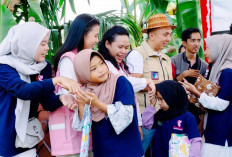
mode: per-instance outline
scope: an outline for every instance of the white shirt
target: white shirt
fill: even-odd
[[[129,68],[130,73],[134,73],[143,74],[143,69],[144,65],[143,60],[143,56],[136,50],[132,50],[128,55],[126,58],[126,62]],[[159,56],[160,56],[160,53],[153,51],[154,53],[154,55]]]
[[[209,96],[205,93],[203,92],[198,100],[199,100],[200,103],[206,108],[218,111],[224,111],[229,105],[230,101],[225,100],[218,98],[220,97]]]
[[[137,92],[145,88],[146,88],[147,83],[145,78],[136,78],[128,75],[125,71],[121,69],[121,66],[119,71],[116,67],[115,69],[114,65],[109,61],[105,60],[105,62],[106,62],[108,66],[110,71],[115,74],[123,74],[123,76],[125,76],[132,85],[132,86],[134,90],[134,92]],[[136,98],[136,107],[137,111],[138,125],[141,126],[142,126],[142,122],[141,113],[138,101],[137,100]]]
[[[220,99],[219,97],[209,96],[205,93],[203,92],[200,97],[201,98],[198,98],[199,101],[202,105],[203,106],[206,108],[218,111],[222,111],[226,109],[229,105],[230,102],[226,100]],[[206,128],[208,113],[205,113],[204,119],[204,123],[203,127],[204,129]]]
[[[146,88],[147,85],[146,78],[138,78],[130,76],[123,70],[122,71],[121,66],[119,71],[116,67],[115,69],[114,65],[111,62],[106,60],[106,62],[108,66],[110,71],[115,74],[123,74],[123,76],[125,76],[129,81],[132,85],[135,93],[136,92],[137,92]]]
[[[65,57],[63,58],[62,58],[59,64],[60,76],[64,76],[66,77],[74,80],[77,81],[77,80],[74,69],[73,64],[73,63],[69,57]],[[59,91],[59,94],[68,94],[68,91],[65,89],[63,87],[61,91]]]

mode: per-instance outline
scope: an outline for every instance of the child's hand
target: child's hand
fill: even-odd
[[[92,105],[92,103],[93,101],[98,100],[98,99],[94,93],[88,92],[84,92],[82,91],[76,94],[76,95],[78,103],[83,104],[87,104]]]
[[[85,92],[84,92],[81,90],[80,89],[78,93],[76,93],[76,96],[77,102],[80,107],[84,107],[86,103],[87,105],[88,103],[86,99],[85,96],[86,95]]]
[[[89,105],[91,105],[95,106],[95,102],[99,101],[98,100],[98,98],[94,93],[88,92],[86,92],[86,96],[88,97],[89,104],[90,103],[91,100],[91,104]]]
[[[157,100],[155,96],[151,97],[149,97],[150,101],[150,105],[154,107],[155,107],[155,106],[157,102]]]

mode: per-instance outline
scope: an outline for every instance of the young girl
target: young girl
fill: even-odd
[[[152,146],[152,157],[169,157],[169,143],[172,134],[187,134],[189,140],[191,145],[190,148],[190,157],[200,157],[201,141],[201,137],[197,125],[196,121],[194,117],[191,113],[187,111],[188,103],[187,96],[185,90],[179,83],[172,81],[165,81],[156,85],[157,92],[156,93],[156,100],[152,99],[151,104],[153,105],[147,107],[144,112],[142,118],[143,122],[143,126],[148,129],[156,128],[156,132],[154,138],[154,142]],[[157,99],[161,109],[156,113],[154,105]]]
[[[192,85],[186,81],[183,83],[187,90],[195,94],[199,97],[199,101],[204,107],[208,109],[208,114],[205,115],[204,132],[205,142],[202,148],[202,157],[232,157],[232,82],[231,84],[232,76],[232,36],[227,34],[221,35],[216,35],[209,37],[205,39],[207,47],[206,48],[205,53],[209,63],[213,64],[211,70],[209,77],[209,81],[219,84],[220,89],[216,97],[213,96],[209,96],[203,92],[201,93]]]
[[[58,84],[62,84],[62,87],[67,88],[72,93],[78,92],[78,86],[76,82],[67,78],[61,77],[62,76],[51,79],[51,66],[45,60],[45,56],[49,50],[48,43],[50,34],[50,30],[34,22],[26,22],[26,23],[14,26],[10,30],[0,45],[0,114],[0,123],[1,127],[0,132],[0,156],[29,157],[36,157],[36,151],[34,146],[30,146],[27,148],[20,148],[23,146],[16,147],[16,137],[22,142],[24,142],[26,138],[26,133],[29,119],[33,117],[37,117],[37,109],[40,102],[45,110],[53,111],[62,106],[61,100],[66,105],[76,104],[71,95],[70,97],[71,101],[67,101],[65,94],[60,96],[54,94],[54,86]]]
[[[79,82],[82,86],[82,90],[86,92],[85,94],[78,93],[77,96],[78,105],[79,109],[77,115],[79,111],[80,118],[82,118],[83,110],[85,104],[91,104],[92,120],[93,120],[92,125],[93,149],[94,155],[96,157],[140,157],[143,155],[143,151],[140,137],[138,129],[136,107],[134,99],[134,94],[133,89],[131,85],[124,76],[117,75],[110,73],[108,68],[103,58],[100,54],[89,49],[83,50],[76,55],[74,62],[74,66],[75,72]]]
[[[127,66],[123,60],[124,58],[127,54],[130,46],[129,39],[129,33],[124,27],[120,26],[113,26],[113,27],[107,30],[104,34],[98,46],[99,47],[99,51],[106,61],[107,65],[112,73],[124,75],[130,82],[132,85],[135,93],[145,89],[147,86],[154,91],[155,87],[155,86],[151,79],[141,78],[137,78],[130,76]],[[141,115],[139,105],[137,100],[136,98],[136,102],[138,117],[139,128],[140,132],[142,138],[143,137],[142,128],[141,130],[142,122]]]
[[[99,22],[94,16],[87,14],[78,15],[72,23],[67,37],[65,42],[57,53],[55,57],[54,68],[57,76],[64,76],[72,79],[77,80],[74,72],[73,63],[74,58],[77,53],[83,49],[93,49],[96,43],[98,43]],[[50,114],[49,121],[50,131],[50,135],[52,151],[52,155],[61,156],[75,155],[76,157],[80,153],[80,149],[82,132],[78,132],[73,130],[71,126],[73,117],[74,111],[68,109],[63,107]],[[62,94],[68,93],[65,89],[57,88],[57,93]],[[89,150],[92,150],[91,140],[90,143]],[[58,125],[62,125],[62,128],[58,127],[54,127]],[[58,137],[60,139],[57,141]]]

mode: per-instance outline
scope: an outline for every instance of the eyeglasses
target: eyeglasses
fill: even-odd
[[[156,96],[155,97],[156,99],[161,102],[162,100],[163,102],[163,98]]]

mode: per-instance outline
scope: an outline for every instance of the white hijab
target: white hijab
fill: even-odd
[[[37,63],[34,59],[37,49],[44,37],[48,34],[50,34],[50,30],[39,24],[34,22],[26,22],[26,23],[14,26],[10,29],[7,35],[4,39],[0,45],[0,64],[6,64],[16,69],[21,79],[29,83],[30,83],[30,75],[39,74],[41,70],[45,68],[47,64],[46,62]],[[25,101],[17,98],[17,102],[15,112],[16,117],[15,126],[16,132],[21,141],[24,142],[25,138],[28,121],[30,106],[30,101]]]
[[[221,35],[217,35],[211,36],[205,39],[207,45],[208,45],[210,53],[210,58],[214,61],[209,78],[209,80],[215,83],[217,83],[220,77],[222,71],[228,68],[232,68],[232,35],[227,34],[223,34]]]

